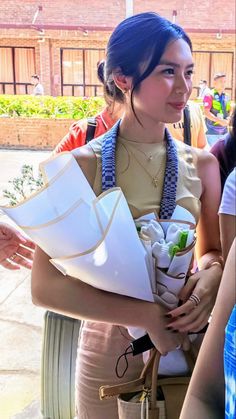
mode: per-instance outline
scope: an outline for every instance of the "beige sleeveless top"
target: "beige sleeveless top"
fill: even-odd
[[[144,214],[155,210],[159,213],[164,177],[166,158],[166,148],[164,143],[157,143],[148,144],[127,140],[118,136],[116,150],[116,185],[122,189],[132,214],[133,218],[137,218]],[[198,222],[200,211],[200,198],[202,191],[201,181],[198,176],[196,168],[196,155],[193,149],[183,143],[176,141],[179,163],[179,171],[176,200],[178,204],[189,210]],[[96,174],[93,187],[94,191],[97,196],[102,192],[101,178],[102,174],[101,153],[102,136],[88,143],[95,153],[97,160],[97,165]],[[154,185],[153,178],[158,180]]]

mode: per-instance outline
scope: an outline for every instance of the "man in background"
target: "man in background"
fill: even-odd
[[[214,77],[214,88],[210,92],[210,93],[204,96],[203,101],[205,117],[205,120],[207,128],[207,139],[210,146],[211,146],[220,138],[228,132],[228,128],[230,116],[230,110],[231,106],[229,97],[225,93],[226,78],[226,74],[222,73],[217,73]]]
[[[199,85],[199,90],[200,88],[199,92],[198,99],[203,99],[205,95],[209,94],[210,93],[210,89],[207,84],[207,81],[205,80],[200,80]]]
[[[36,74],[31,77],[32,81],[32,83],[34,86],[33,90],[32,95],[37,96],[44,95],[44,89],[42,85],[39,81],[39,76]]]

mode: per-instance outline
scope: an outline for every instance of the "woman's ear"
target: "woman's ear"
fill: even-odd
[[[118,68],[112,72],[114,82],[118,89],[119,89],[124,93],[126,93],[131,89],[132,85],[131,81],[131,77],[127,76],[126,76],[122,73],[120,68]]]

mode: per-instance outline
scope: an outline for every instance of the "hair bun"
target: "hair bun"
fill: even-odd
[[[102,60],[97,63],[97,76],[99,80],[103,85],[104,83],[104,74],[105,60]]]

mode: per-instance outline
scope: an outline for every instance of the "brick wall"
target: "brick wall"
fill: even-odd
[[[107,26],[112,27],[125,17],[125,0],[88,0],[56,0],[52,1],[44,0],[39,1],[33,0],[1,0],[1,6],[0,23],[7,23],[31,24],[35,13],[39,5],[42,6],[42,11],[37,15],[36,24],[58,24]],[[209,28],[230,29],[235,30],[235,3],[231,0],[207,0],[195,2],[197,0],[169,0],[165,2],[158,2],[155,0],[133,0],[134,13],[146,11],[155,11],[168,18],[171,19],[173,10],[177,11],[177,21],[186,28],[195,28],[202,29]]]
[[[38,24],[67,24],[79,26],[81,25],[116,26],[118,22],[125,17],[125,0],[111,0],[108,2],[105,0],[97,1],[99,0],[55,0],[51,1],[45,0],[38,1],[28,0],[1,0],[1,7],[0,22],[16,22],[20,24],[31,24],[35,13],[39,5],[42,5],[42,10],[38,15],[36,22]]]
[[[1,128],[0,133],[0,147],[30,148],[39,149],[53,149],[68,131],[70,126],[75,121],[67,119],[54,119],[12,118],[1,118],[0,121]]]

